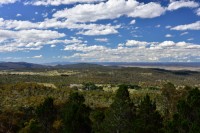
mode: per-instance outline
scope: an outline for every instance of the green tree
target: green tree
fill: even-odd
[[[94,84],[95,83],[90,82],[88,83],[83,83],[83,89],[86,90],[103,90],[103,88],[101,86],[99,87]]]
[[[162,131],[163,125],[163,120],[161,116],[157,110],[156,109],[156,103],[151,101],[151,100],[149,96],[150,95],[146,95],[139,105],[139,108],[137,118],[135,122],[134,121],[135,129],[136,133],[160,133]]]
[[[173,83],[167,82],[169,83],[164,84],[162,88],[163,103],[164,113],[167,119],[172,116],[174,111],[176,111],[176,105],[178,101],[176,97],[176,88]]]
[[[43,103],[37,107],[36,111],[36,115],[38,120],[41,125],[44,132],[46,133],[50,133],[51,129],[52,131],[52,126],[54,121],[56,118],[56,109],[53,102],[54,102],[53,98],[46,98],[44,102],[45,103]]]
[[[33,119],[32,118],[29,122],[25,123],[25,127],[20,130],[19,133],[42,133],[41,130],[41,126],[38,122],[37,120]]]
[[[177,113],[173,116],[173,120],[172,121],[168,123],[168,128],[167,126],[166,132],[171,133],[199,133],[200,131],[200,95],[200,90],[196,88],[196,89],[191,90],[188,95],[186,100],[180,100],[177,106]]]
[[[85,99],[84,98],[83,96],[76,92],[71,94],[70,93],[69,100],[64,106],[63,115],[63,123],[64,129],[62,130],[66,133],[90,133],[91,131],[91,122],[89,118],[90,113],[91,109],[84,104]]]
[[[104,128],[101,130],[105,130],[102,132],[111,133],[124,133],[131,132],[132,128],[130,127],[132,126],[131,124],[135,117],[135,109],[133,104],[130,99],[128,89],[128,87],[124,85],[121,85],[117,91],[114,101],[111,105],[109,109],[107,110],[105,114],[105,118],[104,123],[102,128]]]
[[[101,132],[103,121],[105,118],[105,116],[104,111],[98,109],[98,110],[93,111],[90,116],[90,117],[92,121],[92,132],[97,133]]]

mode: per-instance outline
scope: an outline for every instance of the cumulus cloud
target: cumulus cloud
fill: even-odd
[[[168,25],[164,27],[167,29],[169,29],[173,26]]]
[[[76,34],[91,35],[103,35],[114,34],[118,33],[117,29],[121,27],[120,25],[113,26],[110,24],[105,25],[101,24],[96,24],[92,23],[88,24],[80,23],[82,24],[73,23],[66,20],[65,21],[61,21],[54,19],[46,19],[46,20],[42,22],[38,22],[34,23],[29,21],[11,20],[5,20],[2,18],[0,18],[0,29],[12,29],[17,30],[34,29],[45,29],[52,28],[57,29],[64,28],[71,29],[75,29],[82,30]]]
[[[42,48],[43,46],[44,45],[49,44],[51,41],[65,36],[65,34],[61,33],[56,32],[58,31],[44,30],[37,30],[31,29],[33,30],[22,30],[18,31],[4,30],[0,30],[0,52],[8,52],[19,51],[34,50],[38,50]]]
[[[91,3],[104,1],[106,0],[30,0],[32,1],[25,2],[25,5],[29,4],[37,6],[45,6],[50,5],[54,6],[65,5],[79,3]]]
[[[193,38],[190,38],[186,40],[190,41],[193,41],[195,39]]]
[[[195,8],[199,6],[200,5],[196,2],[188,0],[180,0],[178,1],[172,1],[169,5],[167,9],[171,11],[176,10],[182,8],[187,8],[185,7],[190,8]]]
[[[99,20],[108,19],[113,19],[118,18],[124,15],[128,16],[129,17],[151,18],[157,17],[161,15],[165,12],[165,10],[160,4],[151,2],[146,4],[137,2],[138,1],[132,0],[127,0],[129,1],[123,0],[108,0],[107,2],[103,2],[96,4],[91,4],[75,5],[77,6],[71,8],[58,11],[54,14],[53,13],[53,17],[58,18],[66,18],[70,21],[75,22],[95,22]]]
[[[130,23],[131,24],[135,24],[136,22],[136,20],[132,20]]]
[[[118,31],[112,28],[108,29],[108,28],[104,29],[93,29],[85,31],[78,32],[77,34],[87,35],[90,36],[103,35],[114,34],[118,33]]]
[[[143,41],[129,40],[128,40],[125,45],[126,46],[141,46],[149,44],[148,43]]]
[[[172,47],[176,45],[173,41],[165,41],[161,43],[160,42],[159,46],[164,47]]]
[[[141,4],[135,8],[135,9],[128,13],[128,16],[131,17],[147,18],[154,18],[160,16],[165,13],[165,8],[163,8],[160,4],[152,2],[145,4]]]
[[[189,34],[188,32],[184,32],[180,34],[181,36]]]
[[[57,46],[56,45],[54,44],[49,47],[53,48]]]
[[[15,3],[16,2],[20,0],[0,0],[0,5],[5,4]]]
[[[179,25],[171,28],[171,30],[177,30],[181,31],[188,30],[200,30],[200,21],[196,21],[198,22],[190,23],[192,24]]]
[[[73,45],[66,46],[64,50],[69,51],[74,51],[76,52],[72,55],[67,57],[67,59],[79,60],[84,61],[116,61],[118,62],[123,61],[127,62],[140,61],[160,61],[164,59],[169,59],[172,61],[187,61],[186,59],[194,58],[196,59],[200,57],[200,53],[198,52],[200,49],[200,45],[184,42],[175,42],[171,41],[157,42],[148,42],[133,40],[127,40],[126,42],[118,45],[118,47],[114,48],[107,47],[99,45],[76,44],[71,44]]]
[[[38,59],[43,57],[43,55],[36,55],[38,56],[34,56],[31,58]]]
[[[165,37],[169,38],[172,37],[174,37],[170,34],[166,34]]]
[[[110,40],[107,38],[95,38],[95,41],[102,42],[108,42]]]
[[[30,29],[38,27],[38,24],[30,22],[31,21],[27,21],[15,20],[5,20],[2,18],[0,18],[0,29],[13,29],[17,30],[26,29]]]
[[[154,27],[159,28],[162,26],[159,24]]]
[[[199,17],[200,15],[200,9],[199,7],[196,11],[196,13]]]
[[[101,46],[95,45],[89,46],[86,44],[71,44],[73,45],[69,45],[65,46],[64,50],[67,51],[80,51],[84,52],[97,51],[101,51],[106,50],[106,47],[105,46]]]
[[[18,17],[23,16],[20,14],[15,15]]]

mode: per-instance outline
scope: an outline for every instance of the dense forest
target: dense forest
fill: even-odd
[[[0,132],[5,133],[5,132],[14,133],[18,132],[21,133],[61,133],[61,132],[68,133],[178,133],[191,133],[200,132],[200,106],[199,108],[200,100],[200,90],[196,88],[192,88],[188,86],[178,90],[176,88],[172,83],[167,83],[163,85],[160,91],[160,98],[163,99],[159,101],[153,93],[146,93],[137,97],[137,100],[134,99],[133,95],[129,90],[134,86],[123,84],[118,86],[119,89],[114,93],[104,92],[101,87],[99,87],[92,83],[84,83],[83,87],[85,90],[80,91],[72,89],[66,91],[60,92],[57,90],[33,83],[17,83],[19,84],[1,85],[0,88],[1,92],[0,121]],[[109,106],[95,105],[89,102],[92,98],[98,101],[98,97],[100,100],[105,99],[105,101],[110,102]],[[28,103],[17,106],[15,100],[19,100],[22,97],[27,97],[30,101]],[[9,94],[14,102],[5,104],[6,100],[9,101]],[[27,102],[25,99],[21,99],[21,102]],[[90,87],[90,90],[86,89]],[[141,87],[136,89],[142,89]],[[157,107],[162,105],[162,107]]]

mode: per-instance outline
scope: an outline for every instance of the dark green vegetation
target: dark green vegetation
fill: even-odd
[[[13,133],[17,132],[22,133],[99,133],[191,133],[200,132],[200,92],[198,88],[200,73],[189,71],[170,71],[159,69],[127,68],[117,67],[105,67],[97,65],[88,66],[86,64],[82,67],[76,66],[65,68],[52,68],[25,70],[15,70],[3,71],[0,76],[0,133],[8,132]]]
[[[62,103],[56,103],[54,98],[46,97],[43,102],[36,106],[28,107],[22,107],[16,110],[2,110],[0,113],[0,133],[9,132],[13,133],[17,132],[22,133],[61,133],[59,132],[68,133],[138,133],[178,133],[176,132],[185,133],[200,133],[200,111],[199,107],[200,101],[200,90],[196,89],[192,89],[188,87],[183,89],[188,93],[182,96],[176,103],[176,109],[172,111],[170,116],[167,114],[163,114],[157,110],[156,102],[151,100],[150,96],[147,93],[138,103],[134,103],[132,99],[131,101],[129,90],[128,92],[128,86],[124,85],[121,85],[114,95],[113,101],[109,107],[105,108],[100,107],[92,108],[88,105],[86,103],[84,95],[77,92],[71,92],[67,99]],[[167,83],[163,89],[166,89],[166,87],[172,87],[172,83]],[[163,97],[168,97],[169,99],[167,92],[163,91]],[[164,102],[169,104],[169,100]],[[5,87],[0,89],[6,89]]]

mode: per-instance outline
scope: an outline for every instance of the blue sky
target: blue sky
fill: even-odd
[[[38,63],[59,62],[200,62],[200,4],[199,0],[111,0],[0,0],[0,61],[10,61],[17,62],[21,61]]]

